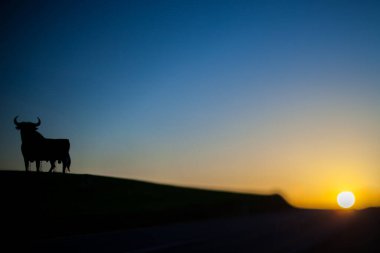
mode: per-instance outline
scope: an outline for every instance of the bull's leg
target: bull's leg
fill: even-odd
[[[67,170],[70,172],[71,159],[68,153],[67,158]]]
[[[29,160],[25,159],[24,158],[24,163],[26,172],[30,171],[29,170]]]
[[[67,154],[67,155],[63,161],[62,162],[62,172],[65,173],[67,167],[68,172],[69,170],[70,172],[70,168],[71,160],[69,154]]]
[[[38,173],[40,170],[40,161],[38,160],[36,160],[36,167]]]
[[[67,162],[66,159],[62,161],[62,173],[65,174],[67,165],[66,166]]]
[[[52,172],[54,170],[55,166],[55,160],[50,160],[51,168],[50,167],[49,172]]]

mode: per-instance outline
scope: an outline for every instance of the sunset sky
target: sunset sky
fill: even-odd
[[[7,1],[0,6],[0,170],[24,170],[20,148],[21,138],[12,121],[17,114],[20,121],[36,121],[38,116],[43,120],[39,132],[50,138],[69,138],[71,143],[72,172],[129,178],[180,185],[258,193],[280,193],[292,204],[302,207],[337,208],[336,195],[343,190],[353,191],[357,198],[356,208],[380,205],[380,1],[374,1],[186,1]],[[50,166],[45,162],[44,171]]]

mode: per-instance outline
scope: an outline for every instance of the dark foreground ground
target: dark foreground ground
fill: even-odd
[[[350,252],[380,252],[380,210],[370,210],[350,212],[298,210],[287,212],[254,214],[249,216],[206,220],[150,227],[130,229],[104,233],[56,238],[49,240],[35,240],[28,247],[28,252],[106,252],[110,253],[174,252],[232,252]]]
[[[176,187],[129,180],[83,175],[65,175],[59,174],[14,172],[0,171],[0,192],[1,196],[0,221],[1,234],[0,241],[0,252],[124,252],[298,252],[380,252],[379,236],[380,232],[380,209],[370,209],[359,211],[340,211],[302,210],[292,208],[280,195],[265,195],[243,194]]]

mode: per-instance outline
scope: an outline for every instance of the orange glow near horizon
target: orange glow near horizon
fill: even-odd
[[[134,174],[129,173],[124,177],[131,177],[152,181],[178,185],[264,194],[280,193],[291,205],[303,208],[334,209],[338,208],[336,201],[337,194],[348,189],[354,193],[357,199],[354,208],[359,209],[376,206],[380,206],[380,187],[378,183],[380,179],[374,152],[373,140],[367,131],[355,132],[323,127],[316,124],[312,127],[312,118],[303,117],[303,121],[293,121],[294,129],[285,123],[281,125],[268,123],[263,130],[255,128],[255,132],[244,132],[239,129],[235,131],[236,135],[227,135],[220,138],[220,133],[214,133],[204,138],[187,140],[186,146],[177,145],[169,149],[161,148],[159,152],[148,153],[144,158],[144,162],[136,162]],[[155,168],[154,172],[147,175],[142,173],[144,168]],[[351,126],[356,126],[353,120]]]

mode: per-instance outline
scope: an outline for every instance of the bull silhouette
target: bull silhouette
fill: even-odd
[[[24,160],[25,166],[25,170],[28,171],[29,169],[29,163],[36,162],[36,168],[38,173],[40,170],[40,161],[49,161],[51,165],[49,172],[53,171],[55,167],[55,163],[57,160],[60,164],[62,161],[62,172],[65,173],[66,169],[70,172],[71,159],[69,154],[70,144],[69,139],[49,139],[42,136],[37,130],[41,123],[40,117],[37,123],[27,122],[17,122],[18,115],[14,119],[14,124],[16,125],[16,129],[20,130],[21,138],[22,142],[21,149]]]

